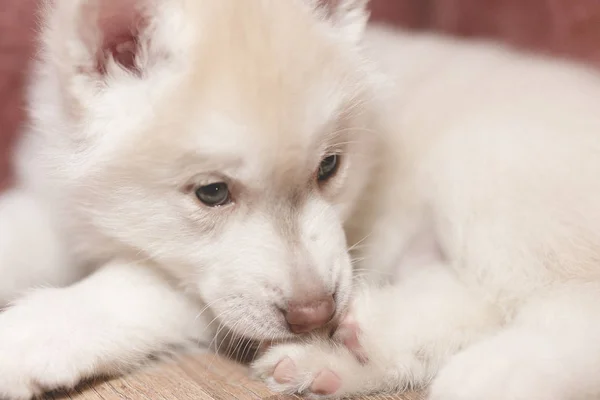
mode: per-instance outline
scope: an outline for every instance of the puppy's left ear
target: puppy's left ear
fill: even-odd
[[[369,0],[314,0],[319,11],[323,12],[328,19],[333,24],[336,29],[339,29],[345,39],[355,43],[359,42],[363,38],[365,29],[370,16],[368,9]]]

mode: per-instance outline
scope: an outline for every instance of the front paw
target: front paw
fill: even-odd
[[[288,394],[299,394],[311,398],[341,398],[349,395],[363,394],[374,388],[364,383],[368,382],[365,378],[375,373],[375,368],[367,365],[370,357],[361,344],[362,332],[353,312],[349,312],[339,323],[331,338],[319,338],[314,336],[309,343],[300,344],[296,343],[281,344],[267,347],[263,354],[253,366],[253,372],[265,381],[273,391]]]
[[[274,346],[267,351],[265,355],[256,361],[252,366],[253,373],[266,382],[270,389],[276,392],[293,395],[297,394],[316,399],[334,399],[341,398],[349,394],[357,394],[365,392],[368,388],[364,387],[360,383],[366,372],[363,367],[349,350],[326,341],[316,341],[309,344],[286,344]]]
[[[75,365],[66,362],[64,355],[69,354],[69,345],[68,336],[65,336],[63,345],[53,343],[54,348],[47,347],[36,342],[25,339],[17,340],[4,340],[6,335],[0,335],[0,400],[29,400],[46,392],[63,388],[72,388],[79,382],[81,374]],[[73,360],[77,360],[77,356],[73,355]],[[39,338],[40,342],[44,343],[43,338]],[[23,333],[24,337],[29,334]]]
[[[76,352],[78,341],[83,339],[78,333],[62,328],[58,318],[38,312],[23,303],[0,313],[0,400],[28,400],[45,392],[63,388],[73,388],[88,371],[94,367],[94,363],[84,354]],[[60,314],[62,307],[55,301],[52,289],[45,289],[32,294],[27,302],[42,301]]]
[[[0,399],[5,400],[30,400],[46,392],[64,388],[72,388],[79,382],[79,375],[67,368],[41,363],[37,365],[29,364],[21,364],[21,356],[16,356],[9,352],[7,356],[3,353],[0,368]]]

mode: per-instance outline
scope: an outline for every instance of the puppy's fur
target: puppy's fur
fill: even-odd
[[[276,344],[252,366],[275,390],[331,398],[432,384],[432,400],[587,399],[599,396],[600,326],[600,80],[595,73],[577,65],[521,54],[488,44],[465,44],[444,39],[366,27],[365,1],[240,0],[74,0],[44,7],[43,46],[31,86],[30,106],[32,122],[18,153],[19,186],[0,200],[0,301],[12,304],[0,317],[0,397],[27,399],[40,391],[74,384],[88,376],[123,372],[142,363],[148,356],[199,341],[210,343],[221,326],[237,336],[259,341],[292,339],[281,313],[289,299],[323,293],[334,294],[342,327],[352,325],[356,341],[314,338],[301,344]],[[228,182],[233,202],[218,208],[205,207],[194,197],[195,188],[216,182]],[[340,155],[339,171],[326,183],[315,182],[320,162],[330,154]],[[350,304],[352,267],[357,285]],[[285,364],[286,380],[276,373]]]

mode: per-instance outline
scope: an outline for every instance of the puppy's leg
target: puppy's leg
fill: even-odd
[[[53,229],[50,221],[44,210],[36,200],[24,192],[17,190],[13,190],[0,195],[0,308],[16,298],[24,291],[35,286],[60,286],[71,283],[76,277],[75,271],[67,262],[62,246],[56,233]]]
[[[434,382],[431,393],[431,400],[580,400],[600,398],[600,381],[597,376],[600,370],[600,289],[597,285],[575,286],[550,292],[529,302],[520,312],[513,323],[500,333],[470,347],[453,357]]]
[[[164,278],[147,266],[139,265],[112,264],[107,266],[73,286],[59,289],[39,289],[22,298],[0,315],[0,399],[28,399],[44,391],[64,387],[72,387],[83,379],[100,375],[120,373],[137,366],[147,360],[149,356],[171,351],[177,347],[190,345],[199,340],[198,335],[202,333],[202,325],[198,313],[198,306],[171,287]]]
[[[315,398],[342,398],[346,396],[377,392],[396,391],[428,384],[448,358],[465,346],[484,335],[494,333],[499,327],[501,319],[495,310],[465,289],[442,264],[416,271],[397,285],[384,288],[370,287],[358,294],[348,316],[334,336],[335,341],[317,340],[302,344],[284,344],[273,347],[253,365],[254,371],[265,380],[274,391],[289,393],[300,393]]]

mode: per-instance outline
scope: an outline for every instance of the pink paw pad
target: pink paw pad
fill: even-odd
[[[296,374],[296,366],[292,359],[287,357],[280,361],[277,365],[273,373],[273,377],[276,382],[280,384],[283,384],[291,382]]]
[[[329,369],[324,369],[317,374],[310,387],[310,391],[318,395],[332,395],[340,389],[342,382],[340,377]],[[273,379],[280,384],[284,384],[292,382],[297,373],[297,369],[295,364],[291,358],[286,357],[277,364],[273,372]]]
[[[340,377],[329,369],[324,369],[316,376],[310,387],[311,392],[318,395],[329,395],[333,394],[339,390],[341,386],[342,382]]]
[[[359,340],[359,335],[361,331],[357,322],[353,317],[349,315],[343,319],[334,335],[334,339],[340,342],[353,353],[354,356],[363,364],[368,362],[369,360]]]

